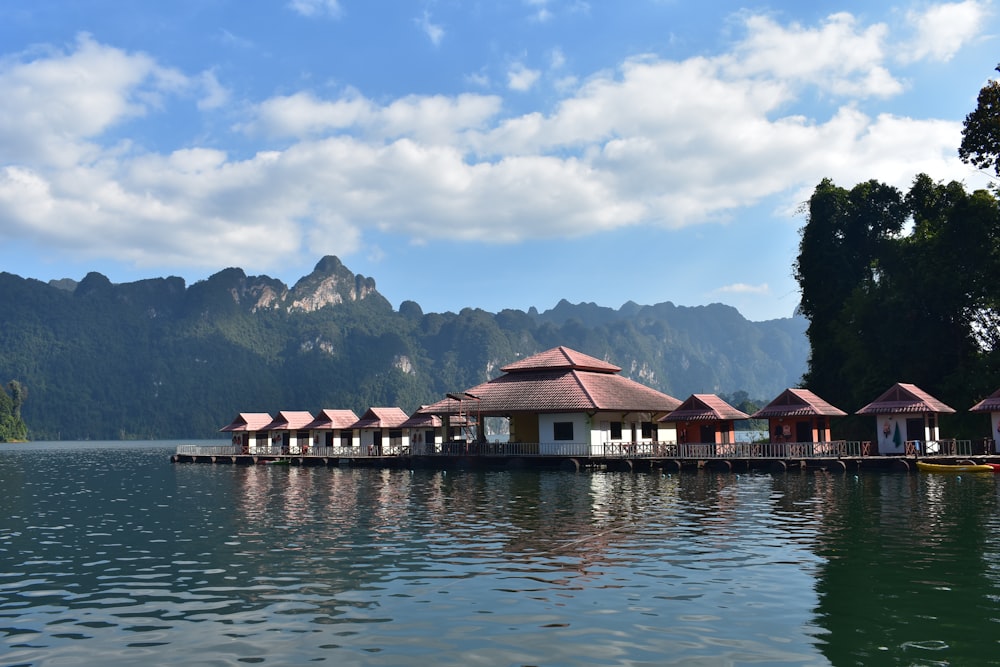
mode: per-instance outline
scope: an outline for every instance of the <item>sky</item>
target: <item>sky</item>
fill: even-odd
[[[998,7],[989,0],[872,2],[692,2],[677,0],[232,0],[4,0],[0,10],[0,270],[45,281],[100,272],[116,283],[179,275],[190,285],[230,266],[295,284],[325,255],[337,255],[350,270],[372,278],[393,307],[414,300],[427,312],[552,308],[562,299],[616,308],[625,303],[729,304],[754,321],[792,316],[800,298],[793,270],[807,199],[823,177],[847,188],[874,178],[906,190],[918,173],[980,189],[990,180],[957,159],[963,120],[1000,59]]]

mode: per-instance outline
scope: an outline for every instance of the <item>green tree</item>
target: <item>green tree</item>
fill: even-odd
[[[868,297],[878,290],[885,278],[885,263],[890,262],[894,251],[893,242],[907,219],[907,208],[902,194],[896,188],[873,181],[859,184],[849,191],[837,186],[829,179],[824,179],[817,187],[808,204],[808,221],[801,234],[799,254],[794,265],[794,274],[802,290],[801,311],[810,323],[806,332],[812,346],[809,367],[805,377],[806,384],[835,404],[851,404],[854,400],[852,389],[868,371],[873,361],[859,349],[875,327],[880,329],[877,312],[872,314]]]
[[[27,439],[27,428],[20,415],[20,408],[26,395],[26,391],[19,381],[13,380],[8,383],[6,390],[0,388],[0,441],[18,441]],[[7,394],[7,390],[11,390],[11,394]]]
[[[21,419],[21,407],[27,397],[27,388],[15,379],[8,382],[7,388],[10,393],[12,404],[14,418]]]
[[[810,215],[803,231],[795,272],[802,291],[802,310],[810,322],[807,332],[812,352],[805,383],[815,392],[848,411],[856,410],[896,381],[912,382],[956,407],[967,406],[995,389],[997,342],[1000,320],[995,276],[1000,273],[1000,208],[995,197],[987,191],[967,192],[961,183],[935,183],[926,175],[918,175],[905,198],[893,188],[869,180],[848,192],[825,180],[819,184],[810,202]],[[912,221],[908,235],[903,233],[903,222]]]
[[[1000,176],[1000,82],[991,79],[980,91],[976,109],[967,115],[964,122],[961,144],[958,151],[961,159],[979,169],[987,170],[992,169],[995,174]],[[1000,73],[1000,65],[995,69]]]

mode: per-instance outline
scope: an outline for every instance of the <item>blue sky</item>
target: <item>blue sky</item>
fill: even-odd
[[[116,283],[175,274],[192,283],[231,265],[293,283],[326,254],[338,255],[352,271],[370,276],[393,305],[416,300],[427,312],[551,308],[562,298],[617,308],[624,303],[731,304],[753,321],[790,316],[799,300],[792,268],[803,218],[800,207],[824,176],[846,187],[874,177],[906,189],[918,172],[983,188],[989,180],[956,159],[962,120],[999,60],[997,7],[989,1],[872,3],[862,2],[691,3],[678,0],[513,0],[486,2],[463,0],[180,0],[128,3],[112,0],[9,0],[0,11],[0,270],[46,281],[100,271]]]

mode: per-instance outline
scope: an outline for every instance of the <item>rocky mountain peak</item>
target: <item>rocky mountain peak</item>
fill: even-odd
[[[290,311],[311,312],[329,305],[336,305],[351,301],[358,301],[377,293],[374,279],[355,274],[345,267],[336,256],[326,256],[321,259],[310,274],[301,278],[289,292],[287,306]]]

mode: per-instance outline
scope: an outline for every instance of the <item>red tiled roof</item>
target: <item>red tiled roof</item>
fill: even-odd
[[[430,414],[422,413],[418,411],[408,418],[401,426],[404,428],[440,428],[444,422],[437,416]]]
[[[271,415],[267,413],[239,413],[239,415],[228,425],[220,429],[220,432],[254,432],[262,430],[272,421]]]
[[[561,346],[528,357],[501,368],[502,372],[519,372],[560,369],[571,369],[610,373],[619,373],[622,369],[609,363],[565,347]]]
[[[304,430],[315,419],[311,413],[304,411],[280,411],[276,417],[263,430],[269,431],[290,430]]]
[[[352,425],[352,428],[357,429],[401,428],[403,424],[407,421],[408,417],[402,409],[397,407],[373,407],[368,409],[360,419]]]
[[[556,348],[513,365],[514,371],[467,390],[466,393],[479,399],[459,401],[450,397],[421,409],[421,413],[434,414],[479,413],[483,415],[506,415],[517,413],[608,411],[668,412],[681,405],[679,400],[617,374],[617,367],[564,348]],[[559,359],[575,361],[564,363]]]
[[[833,406],[809,390],[798,388],[788,388],[766,406],[749,416],[753,419],[761,419],[781,417],[814,416],[846,416],[847,413]]]
[[[661,422],[694,421],[714,421],[747,419],[748,415],[732,406],[715,394],[693,394],[676,409],[659,420]]]
[[[315,419],[303,428],[313,430],[332,430],[349,429],[358,421],[358,417],[353,410],[339,409],[324,409],[319,413]]]
[[[972,407],[969,411],[978,412],[1000,412],[1000,388],[998,390]]]
[[[913,384],[897,383],[877,399],[856,412],[856,414],[888,414],[911,413],[955,413],[954,409],[928,394]]]

